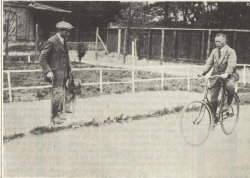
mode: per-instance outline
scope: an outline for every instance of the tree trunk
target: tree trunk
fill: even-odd
[[[123,57],[124,57],[123,61],[125,64],[125,60],[127,53],[127,48],[128,34],[128,28],[126,28],[125,31],[124,36],[124,40],[123,53]]]
[[[9,38],[10,40],[9,35],[9,18],[7,21],[6,27],[7,26],[6,34],[5,49],[5,59],[8,60],[9,56],[9,49],[8,48]]]
[[[5,45],[5,58],[7,61],[9,57],[8,53],[9,55],[8,44],[8,40],[7,38]]]

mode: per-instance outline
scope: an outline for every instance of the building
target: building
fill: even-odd
[[[72,12],[66,10],[55,7],[50,6],[35,2],[23,1],[7,1],[3,2],[4,8],[4,36],[9,36],[10,41],[18,42],[19,41],[31,41],[40,40],[42,41],[47,39],[51,34],[55,32],[55,25],[58,21],[63,20],[65,15]]]

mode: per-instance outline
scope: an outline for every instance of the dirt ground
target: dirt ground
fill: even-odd
[[[152,118],[120,124],[119,123],[97,127],[88,127],[37,136],[29,136],[10,142],[4,144],[4,176],[32,176],[53,177],[51,176],[78,177],[156,177],[160,176],[169,177],[192,177],[217,178],[221,177],[246,178],[250,176],[250,134],[249,105],[245,105],[241,107],[240,120],[234,133],[228,136],[224,135],[220,127],[216,127],[203,146],[195,148],[185,144],[180,133],[180,114],[174,114],[156,118]]]

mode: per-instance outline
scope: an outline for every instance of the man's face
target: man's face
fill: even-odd
[[[217,48],[222,48],[226,43],[226,39],[222,36],[216,36],[215,39],[215,44]]]
[[[70,31],[68,30],[64,30],[59,32],[62,37],[67,40],[68,39],[70,35]]]

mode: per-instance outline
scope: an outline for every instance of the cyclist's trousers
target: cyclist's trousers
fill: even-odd
[[[228,97],[227,100],[227,104],[230,105],[231,105],[231,103],[233,99],[235,92],[235,83],[236,83],[234,79],[227,79],[225,85]],[[215,111],[216,112],[218,96],[220,91],[220,85],[212,87],[210,90],[211,98],[210,103],[211,107],[214,107]]]

